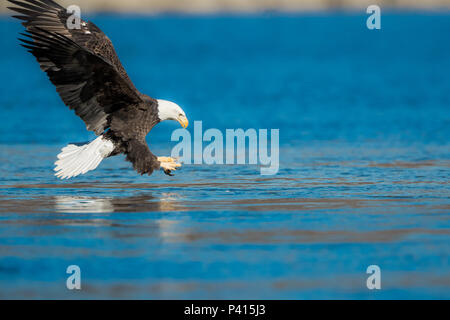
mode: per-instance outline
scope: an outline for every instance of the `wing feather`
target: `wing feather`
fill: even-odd
[[[142,102],[138,93],[132,88],[128,84],[115,69],[105,60],[77,44],[72,40],[63,35],[38,28],[34,29],[28,33],[21,34],[30,39],[21,39],[22,43],[37,59],[43,71],[47,73],[50,80],[56,87],[57,91],[62,99],[86,124],[88,129],[100,134],[110,126],[110,115],[116,111]]]
[[[142,103],[141,96],[127,75],[119,59],[111,42],[103,32],[91,22],[87,23],[81,19],[81,29],[68,29],[67,24],[68,14],[65,8],[51,0],[7,0],[16,6],[9,9],[22,14],[13,16],[22,21],[27,31],[21,34],[24,38],[19,39],[24,47],[35,56],[42,70],[46,73],[64,102],[86,123],[87,129],[100,134],[109,127],[111,119],[110,115],[117,110]]]
[[[125,80],[129,82],[130,86],[134,87],[118,57],[111,41],[96,25],[91,22],[87,22],[82,19],[80,21],[80,29],[68,28],[67,21],[71,15],[66,9],[55,2],[51,0],[7,0],[18,7],[8,7],[12,10],[21,14],[13,16],[23,21],[23,24],[29,31],[34,28],[39,28],[58,33],[71,39],[78,44],[83,47],[98,55],[115,67]]]

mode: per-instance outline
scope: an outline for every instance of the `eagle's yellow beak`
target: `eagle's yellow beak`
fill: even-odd
[[[189,123],[187,117],[183,115],[182,115],[178,117],[177,120],[181,125],[183,128],[187,128]]]

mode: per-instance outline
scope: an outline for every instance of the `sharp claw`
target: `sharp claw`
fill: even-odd
[[[166,175],[173,176],[172,172],[176,171],[176,170],[182,166],[181,164],[177,163],[175,159],[170,157],[158,157],[158,161],[160,161],[161,165],[160,165]]]
[[[169,176],[174,176],[174,174],[172,174],[170,170],[164,170],[164,173]]]

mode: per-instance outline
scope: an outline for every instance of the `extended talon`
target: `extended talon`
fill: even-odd
[[[169,176],[174,176],[174,174],[172,174],[170,170],[164,170],[164,173]]]
[[[176,160],[174,158],[170,157],[159,157],[156,159],[160,162],[176,162]]]
[[[178,168],[181,167],[181,164],[169,162],[162,162],[160,166],[165,170],[169,170],[174,171]]]
[[[166,175],[173,176],[172,171],[176,171],[178,169],[177,168],[181,167],[181,164],[177,163],[176,160],[170,157],[158,157],[158,161],[160,162],[160,166],[163,170]]]

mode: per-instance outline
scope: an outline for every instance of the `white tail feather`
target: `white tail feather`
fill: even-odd
[[[114,145],[111,141],[101,136],[89,143],[81,146],[78,146],[71,144],[63,148],[58,156],[58,159],[55,163],[56,166],[54,170],[56,171],[55,175],[59,178],[64,179],[68,179],[95,169],[99,165],[102,160],[110,155],[114,149]]]

